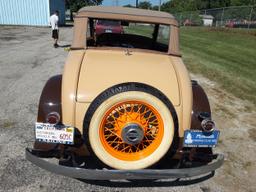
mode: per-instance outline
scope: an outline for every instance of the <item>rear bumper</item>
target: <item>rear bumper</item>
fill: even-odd
[[[217,169],[223,164],[224,160],[224,155],[220,154],[217,155],[217,158],[210,163],[206,165],[198,167],[189,168],[173,169],[153,169],[131,170],[130,171],[124,170],[119,170],[97,169],[88,169],[76,167],[69,167],[56,164],[50,162],[42,158],[37,157],[36,155],[32,154],[32,150],[27,148],[26,151],[26,159],[39,167],[51,172],[61,175],[79,179],[92,180],[108,180],[135,179],[139,179],[137,180],[144,179],[142,180],[149,179],[171,179],[192,177],[201,175],[206,174],[212,172]]]

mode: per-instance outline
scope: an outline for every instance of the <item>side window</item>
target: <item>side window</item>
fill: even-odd
[[[159,30],[157,38],[157,42],[160,43],[167,45],[169,44],[170,30],[170,26],[166,25],[160,25],[159,28]]]
[[[145,23],[130,23],[128,27],[127,25],[124,29],[124,32],[128,34],[140,35],[145,37],[152,38],[152,36],[154,29],[154,25]]]
[[[87,28],[86,39],[90,38],[91,37],[90,30],[90,25],[88,21]]]

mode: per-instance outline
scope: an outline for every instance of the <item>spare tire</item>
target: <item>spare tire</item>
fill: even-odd
[[[125,83],[110,88],[101,93],[91,104],[85,116],[84,123],[84,128],[83,132],[85,141],[88,148],[91,153],[104,164],[112,168],[126,170],[143,169],[155,164],[166,154],[172,145],[177,127],[177,117],[173,106],[169,100],[158,90],[148,85],[137,83]]]

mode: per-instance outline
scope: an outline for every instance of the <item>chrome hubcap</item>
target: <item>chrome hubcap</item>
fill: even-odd
[[[126,125],[122,130],[121,137],[122,135],[122,140],[126,143],[131,145],[135,145],[140,143],[143,139],[144,137],[144,133],[143,129],[139,125],[135,123],[133,123]]]

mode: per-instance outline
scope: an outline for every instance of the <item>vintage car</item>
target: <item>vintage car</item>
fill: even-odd
[[[26,148],[26,158],[37,166],[56,173],[75,178],[93,180],[127,179],[129,180],[144,179],[185,178],[205,174],[212,173],[223,164],[223,154],[213,154],[212,149],[217,143],[219,133],[211,116],[211,111],[207,97],[201,86],[195,81],[191,81],[188,71],[183,63],[179,49],[179,25],[172,15],[162,12],[129,8],[94,6],[83,8],[78,12],[74,20],[74,36],[70,51],[65,65],[63,74],[50,78],[43,89],[40,100],[37,121],[35,125],[35,142],[33,148]],[[104,33],[95,36],[95,25],[97,20],[115,20],[121,23],[124,29],[124,33]],[[53,159],[57,159],[58,163],[51,162]]]

